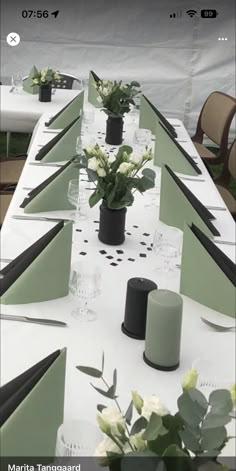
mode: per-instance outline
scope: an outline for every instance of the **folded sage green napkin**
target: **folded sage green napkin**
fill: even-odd
[[[95,87],[95,83],[99,81],[101,79],[92,71],[91,70],[89,74],[88,91],[88,102],[97,108],[102,107],[102,103],[101,103],[98,101],[99,95]]]
[[[45,145],[40,149],[35,158],[35,160],[42,160],[45,162],[50,162],[65,161],[70,160],[75,156],[76,150],[76,141],[81,132],[81,117],[78,117],[65,128],[61,131]]]
[[[72,100],[63,108],[46,123],[44,124],[51,129],[63,129],[68,126],[68,125],[82,114],[83,107],[84,101],[84,91],[82,91]]]
[[[187,224],[184,229],[183,244],[182,252],[181,269],[180,292],[185,295],[206,306],[231,317],[236,317],[235,293],[236,291],[236,269],[235,265],[200,229],[192,223],[191,227]]]
[[[166,224],[176,227],[183,230],[185,221],[189,224],[194,223],[207,235],[212,238],[214,236],[220,236],[220,234],[211,221],[215,219],[215,218],[176,175],[168,165],[162,165],[161,182],[160,205],[159,219]]]
[[[170,133],[160,121],[156,126],[156,137],[154,157],[154,164],[158,166],[162,166],[162,164],[166,164],[170,166],[175,172],[183,173],[183,174],[196,176],[202,173],[198,166],[192,158],[184,149],[173,137]]]
[[[23,79],[23,90],[31,94],[38,94],[39,92],[39,86],[36,85],[32,86],[33,82],[33,78],[38,72],[37,68],[34,66],[33,66],[28,76],[24,81]]]
[[[139,125],[139,128],[149,129],[154,135],[156,132],[156,127],[157,121],[162,123],[169,131],[172,135],[172,136],[176,138],[177,134],[174,128],[162,114],[147,98],[145,95],[142,95],[140,101]]]
[[[2,304],[24,304],[45,301],[62,297],[67,295],[69,291],[69,282],[71,258],[72,234],[72,222],[59,221],[54,227],[16,258],[0,271],[1,276],[0,283],[0,300]]]
[[[61,210],[66,210],[74,208],[68,200],[68,189],[69,181],[73,179],[79,179],[79,170],[77,167],[77,162],[73,159],[72,159],[42,183],[31,191],[23,201],[20,207],[23,208],[25,213],[32,213]]]
[[[0,433],[1,447],[1,457],[50,457],[54,456],[57,433],[57,429],[63,421],[65,379],[66,357],[66,348],[53,353],[5,385],[0,390],[1,397],[0,416],[0,421],[1,429]]]

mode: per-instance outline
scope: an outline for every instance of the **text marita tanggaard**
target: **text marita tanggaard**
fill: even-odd
[[[31,465],[26,464],[22,465],[8,464],[8,471],[82,471],[81,466],[80,464],[76,465],[70,465],[72,466],[66,465],[67,466],[57,465],[47,465],[37,464],[33,466]]]

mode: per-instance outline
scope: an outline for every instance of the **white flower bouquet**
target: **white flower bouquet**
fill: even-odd
[[[39,71],[37,69],[37,73],[34,75],[33,80],[32,86],[36,86],[48,85],[52,83],[53,81],[57,81],[60,80],[61,77],[58,71],[52,69],[48,67],[46,67]]]
[[[135,105],[134,99],[140,92],[139,87],[140,89],[140,85],[137,81],[133,81],[129,84],[122,84],[122,81],[98,80],[94,85],[99,95],[98,102],[102,103],[103,108],[102,109],[107,115],[115,118],[120,117],[129,112],[131,108],[130,105]]]
[[[229,440],[234,437],[229,437],[225,426],[231,421],[231,413],[235,405],[236,393],[235,383],[230,390],[225,389],[212,391],[208,400],[201,391],[196,388],[199,373],[194,369],[188,371],[182,383],[182,393],[177,400],[178,411],[174,416],[156,395],[142,398],[136,391],[132,391],[132,399],[126,413],[123,413],[117,399],[117,373],[114,369],[112,386],[110,386],[104,378],[104,354],[103,357],[101,370],[84,366],[77,366],[78,370],[88,375],[101,380],[106,387],[102,389],[97,387],[92,384],[93,388],[103,396],[113,401],[117,407],[101,405],[97,406],[98,411],[97,420],[100,430],[104,433],[105,437],[97,447],[95,453],[101,466],[107,466],[111,469],[124,471],[128,470],[163,471],[190,471],[204,469],[199,466],[210,462],[210,470],[224,470],[229,469],[218,464],[217,458]],[[133,412],[138,416],[132,424]]]
[[[86,169],[90,180],[94,182],[95,190],[90,197],[89,202],[91,208],[102,199],[106,201],[108,208],[113,209],[120,209],[133,204],[134,198],[133,194],[135,190],[142,193],[149,189],[154,187],[155,183],[155,172],[148,168],[142,170],[142,177],[137,174],[145,165],[149,161],[153,158],[152,150],[147,148],[143,155],[134,155],[132,147],[126,146],[121,146],[115,158],[112,161],[104,150],[97,144],[94,146],[89,146],[84,149],[84,154],[81,158],[79,166]]]

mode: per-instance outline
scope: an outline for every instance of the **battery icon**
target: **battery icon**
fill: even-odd
[[[212,9],[203,9],[205,10],[201,10],[201,17],[204,18],[216,18],[218,14],[218,12],[216,10]]]

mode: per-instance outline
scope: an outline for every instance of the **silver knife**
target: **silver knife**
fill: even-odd
[[[214,239],[214,242],[217,244],[227,245],[234,246],[236,245],[236,242],[231,241],[217,240]]]
[[[181,177],[180,176],[181,180],[186,181],[200,182],[204,182],[207,180],[199,178],[195,177],[197,178],[185,177]]]
[[[64,165],[62,164],[55,163],[45,162],[29,162],[29,165],[37,166],[54,167],[61,167]]]
[[[12,219],[24,220],[28,220],[45,221],[55,222],[62,221],[70,221],[70,219],[58,218],[43,217],[29,216],[14,215],[10,217],[14,218]]]
[[[227,211],[227,209],[223,207],[211,206],[207,206],[205,207],[209,210],[216,210],[223,211]]]
[[[52,326],[66,327],[68,325],[67,324],[61,321],[54,320],[48,319],[39,318],[35,318],[24,316],[13,315],[3,314],[4,313],[0,314],[0,319],[3,320],[8,320],[25,322],[41,324]]]

